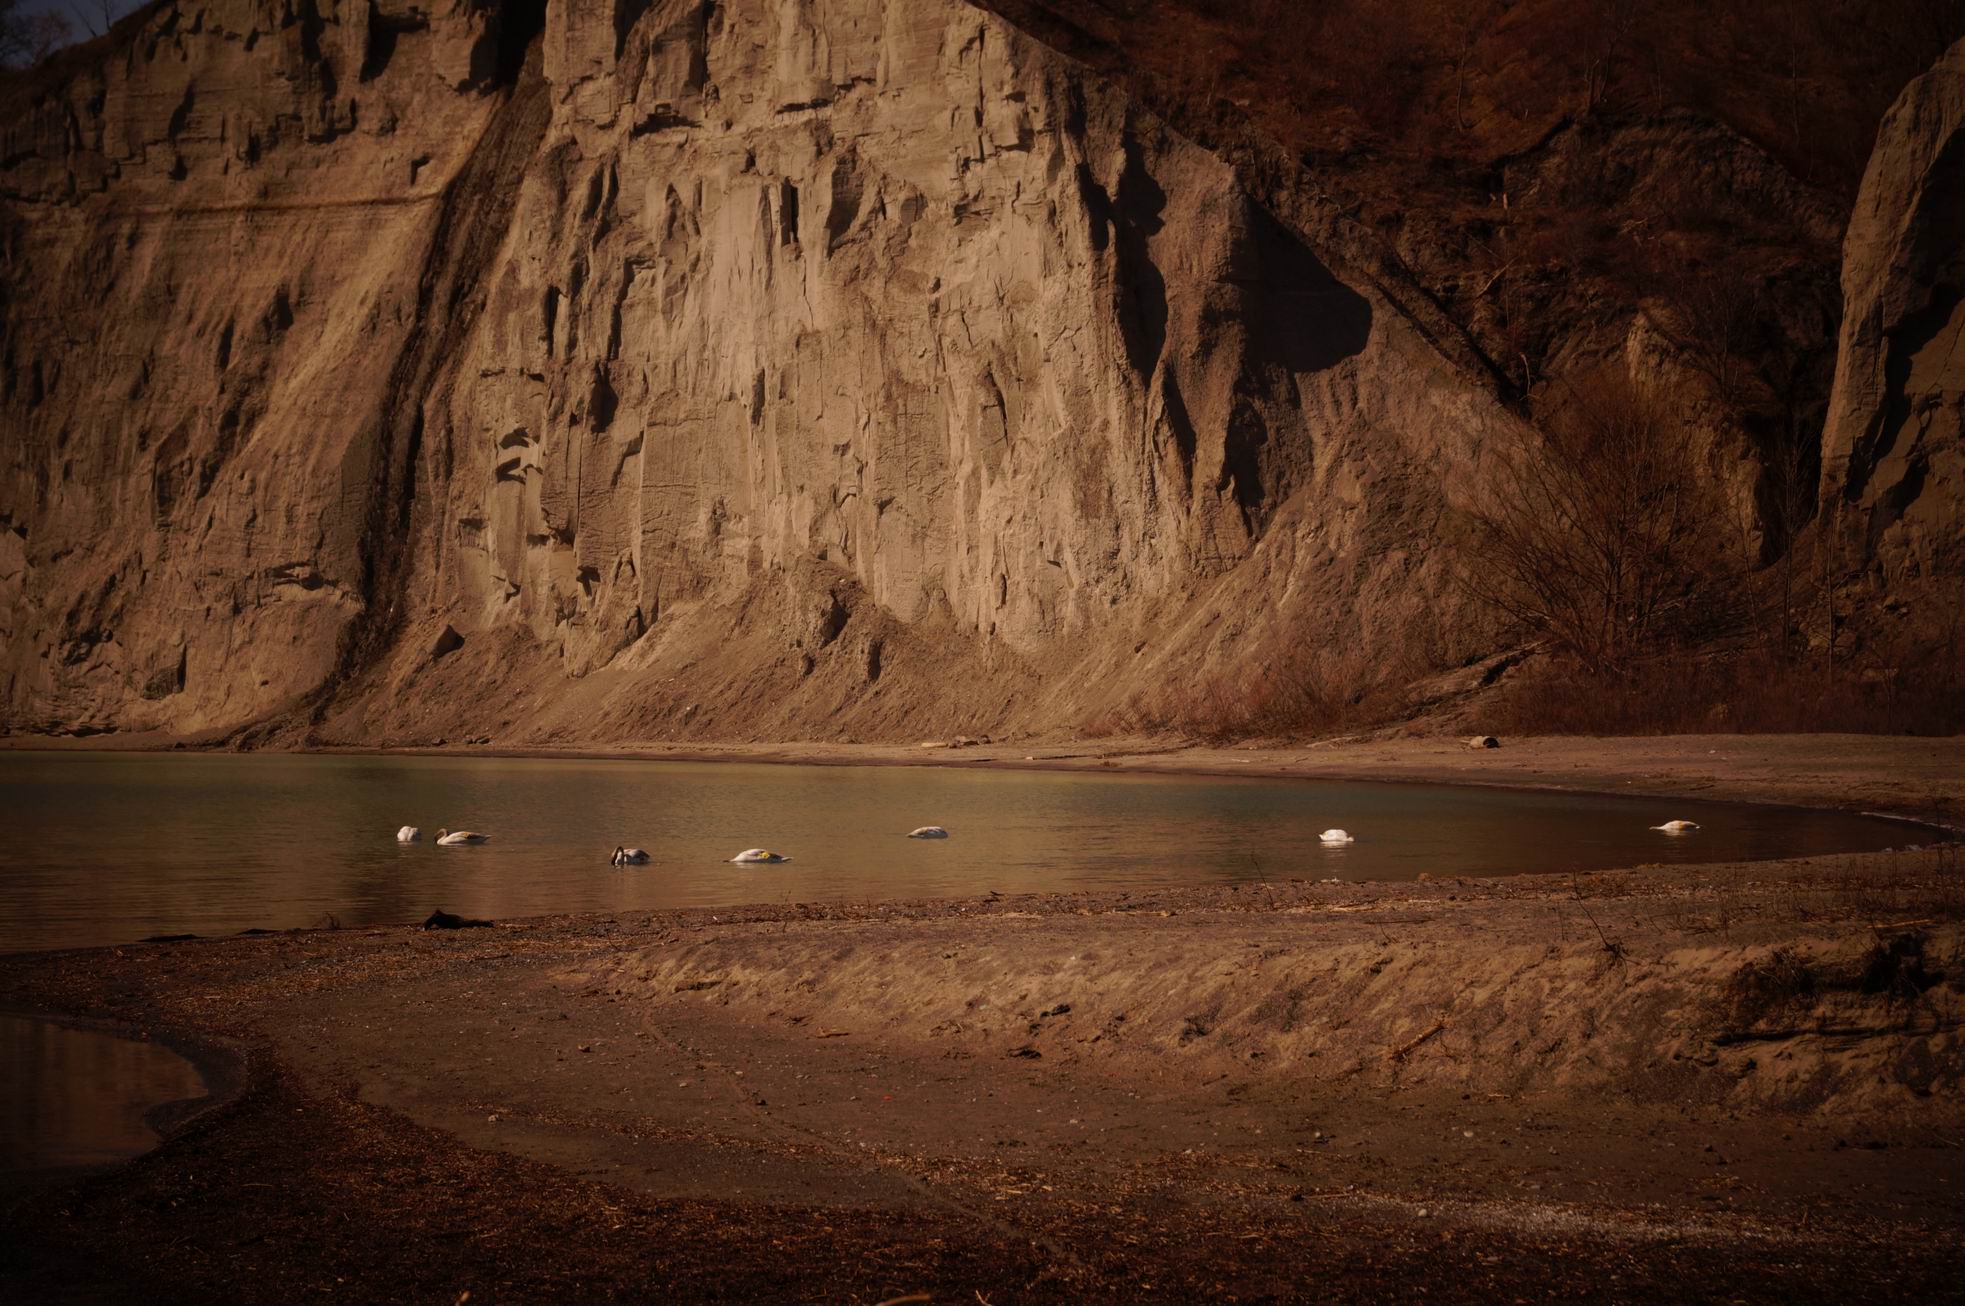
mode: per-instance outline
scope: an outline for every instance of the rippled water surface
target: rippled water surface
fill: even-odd
[[[165,933],[211,934],[318,924],[331,914],[345,925],[419,919],[435,908],[493,918],[554,912],[1214,883],[1292,878],[1409,879],[1421,874],[1496,874],[1872,850],[1928,838],[1924,829],[1882,819],[1781,808],[1403,784],[1069,774],[1033,771],[415,757],[0,752],[0,951],[119,942]],[[439,848],[429,842],[439,826],[487,831],[494,839],[483,847]],[[793,856],[779,866],[733,866],[725,859],[756,845]],[[617,842],[648,849],[651,865],[616,869],[607,859]],[[1699,821],[1697,833],[1677,838],[1646,829],[1674,817]],[[1331,825],[1350,829],[1357,843],[1326,849],[1316,836]],[[928,823],[950,828],[948,841],[910,841],[906,831]],[[422,827],[425,842],[399,846],[394,833],[404,823]]]

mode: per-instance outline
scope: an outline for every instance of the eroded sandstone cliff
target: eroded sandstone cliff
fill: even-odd
[[[1417,604],[1452,601],[1436,549],[1451,490],[1504,414],[1377,299],[1248,196],[1229,167],[989,14],[951,0],[548,5],[529,56],[524,10],[423,12],[362,3],[301,10],[218,1],[164,6],[9,128],[8,422],[8,713],[13,722],[196,730],[301,714],[329,737],[893,731],[1067,726],[1153,682],[1294,634],[1305,620],[1379,647],[1401,635]]]
[[[1276,162],[1203,150],[1105,81],[962,0],[568,0],[425,8],[393,0],[181,0],[158,4],[17,93],[5,133],[5,310],[0,347],[0,611],[4,718],[10,729],[150,729],[374,742],[936,734],[1077,729],[1132,700],[1312,644],[1360,661],[1426,670],[1483,650],[1457,618],[1456,542],[1488,450],[1516,426],[1448,319],[1316,205],[1291,205]],[[1744,495],[1755,473],[1716,436],[1716,458]]]
[[[468,329],[469,255],[506,239],[509,202],[545,117],[502,86],[517,70],[500,64],[496,17],[467,9],[425,25],[362,2],[339,14],[250,3],[156,7],[72,61],[73,75],[36,97],[6,127],[5,505],[10,567],[0,586],[7,635],[6,710],[13,723],[190,729],[256,720],[333,680],[355,632],[390,602],[387,558],[408,546],[398,519],[418,463],[416,388],[452,378],[441,344]]]

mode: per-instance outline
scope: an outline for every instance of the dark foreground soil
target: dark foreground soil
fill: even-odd
[[[236,1091],[129,1166],[12,1197],[1,1254],[10,1300],[538,1301],[595,1298],[861,1301],[1567,1299],[1937,1300],[1965,1298],[1965,1042],[1965,862],[1950,848],[1852,858],[1421,885],[1280,884],[1247,888],[541,919],[446,933],[403,928],[311,932],[0,958],[0,1003],[101,1018],[193,1043],[235,1070]]]

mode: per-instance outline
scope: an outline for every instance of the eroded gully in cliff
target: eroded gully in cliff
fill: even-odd
[[[343,632],[333,672],[308,698],[291,724],[316,725],[346,687],[360,679],[391,647],[401,625],[416,539],[417,478],[429,414],[443,412],[456,381],[456,361],[486,302],[488,271],[507,239],[523,177],[538,149],[551,118],[550,85],[542,74],[537,29],[499,94],[505,96],[464,166],[445,188],[419,285],[415,319],[394,362],[376,421],[360,544],[362,610]],[[276,733],[279,723],[260,722],[243,732],[242,739]]]

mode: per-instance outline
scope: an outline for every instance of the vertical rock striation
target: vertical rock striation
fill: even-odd
[[[1823,448],[1825,494],[1846,517],[1864,561],[1878,562],[1892,579],[1965,578],[1965,539],[1959,526],[1965,511],[1965,44],[1959,44],[1907,88],[1884,120],[1846,236],[1843,282],[1845,309],[1834,393]]]
[[[1450,605],[1451,500],[1506,415],[1378,295],[1250,198],[1229,166],[998,19],[954,0],[565,0],[431,10],[367,0],[280,5],[188,0],[159,5],[61,78],[19,93],[6,144],[5,447],[0,564],[6,718],[14,728],[235,729],[258,721],[356,741],[483,733],[542,740],[688,734],[890,735],[953,727],[1072,727],[1137,693],[1314,640],[1382,649]]]
[[[1235,659],[1361,609],[1406,585],[1416,531],[1444,509],[1443,475],[1501,414],[1243,191],[1229,167],[991,16],[962,4],[751,3],[552,7],[543,46],[555,118],[517,202],[513,239],[493,270],[485,319],[457,360],[469,383],[431,411],[442,490],[416,591],[461,630],[527,634],[485,646],[496,662],[550,655],[557,675],[613,673],[543,709],[524,707],[536,679],[515,678],[513,717],[568,735],[717,729],[889,732],[942,721],[1069,724],[1182,665]],[[1006,702],[1001,688],[1043,680],[1043,702]],[[399,688],[419,670],[406,656],[388,672]],[[683,723],[692,702],[716,710]]]
[[[163,5],[67,60],[65,80],[15,90],[4,132],[4,325],[0,327],[0,508],[11,566],[0,582],[5,718],[15,726],[207,728],[262,719],[329,684],[354,623],[375,611],[381,559],[408,544],[390,531],[409,486],[414,421],[404,415],[398,359],[428,354],[430,283],[469,198],[457,189],[498,134],[509,76],[498,60],[499,15],[461,5],[440,19],[363,0],[327,7],[231,3]]]

